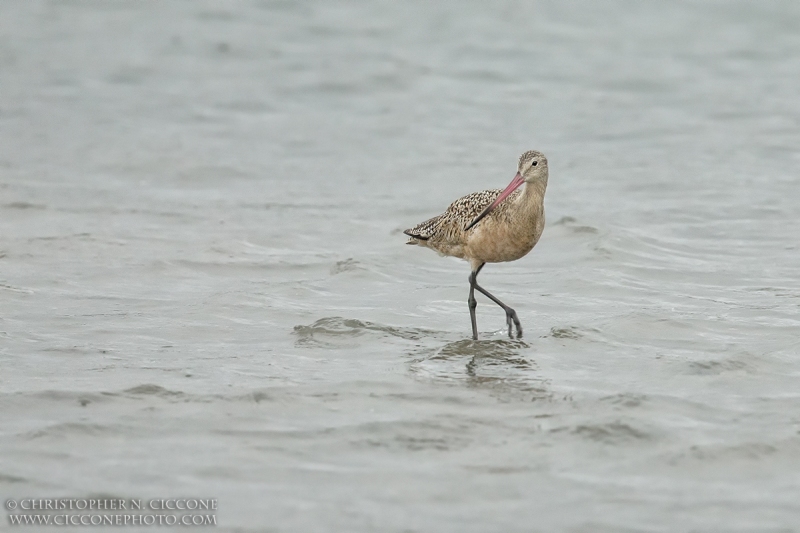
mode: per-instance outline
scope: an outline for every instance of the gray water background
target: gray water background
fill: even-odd
[[[797,275],[800,214],[800,4],[793,2],[366,2],[83,1],[8,1],[0,4],[0,497],[211,497],[219,499],[218,531],[571,531],[774,531],[800,531],[800,282]],[[486,266],[481,283],[517,309],[526,331],[521,342],[506,339],[502,310],[479,299],[480,342],[469,341],[467,264],[404,245],[402,230],[440,212],[461,194],[508,184],[521,151],[541,149],[550,160],[546,231],[534,251],[519,262]]]

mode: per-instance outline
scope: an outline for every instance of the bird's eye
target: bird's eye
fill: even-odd
[[[538,162],[539,161],[533,161],[531,165],[533,168],[533,166],[537,166]]]

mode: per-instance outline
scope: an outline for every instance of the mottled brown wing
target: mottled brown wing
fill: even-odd
[[[412,228],[405,230],[404,233],[415,239],[427,240],[433,237],[444,237],[461,231],[493,201],[501,194],[501,189],[492,189],[469,194],[454,201],[442,214],[425,221]]]
[[[502,191],[499,189],[490,189],[469,194],[454,201],[446,210],[442,217],[448,219],[448,224],[456,228],[463,230],[477,217],[482,213],[484,209],[496,199]]]

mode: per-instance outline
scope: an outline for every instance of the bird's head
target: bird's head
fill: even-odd
[[[486,216],[517,189],[523,184],[538,185],[546,188],[548,176],[548,165],[547,160],[543,154],[535,150],[531,150],[522,154],[519,161],[518,172],[511,182],[499,195],[491,204],[486,207],[482,213],[466,226],[465,231],[470,229]]]
[[[546,185],[548,177],[548,163],[546,157],[540,152],[532,150],[526,152],[521,155],[519,161],[518,172],[526,183],[544,182]]]

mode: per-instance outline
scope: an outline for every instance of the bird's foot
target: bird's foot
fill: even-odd
[[[508,328],[508,334],[511,339],[515,338],[512,333],[512,326],[516,328],[517,335],[516,336],[518,339],[522,337],[522,327],[515,310],[511,308],[506,308],[506,316]]]

